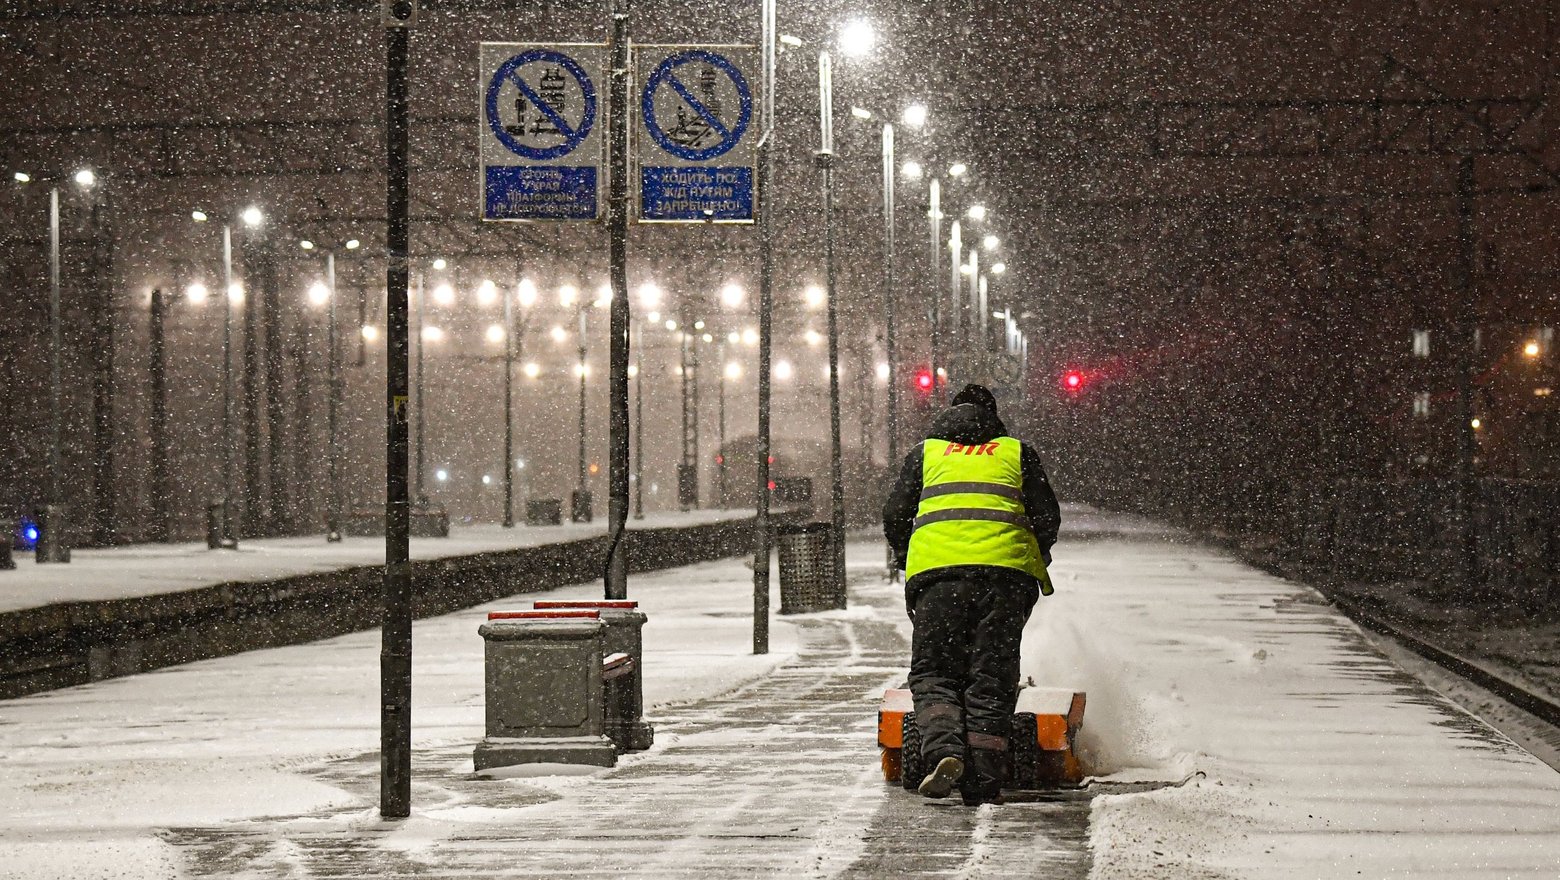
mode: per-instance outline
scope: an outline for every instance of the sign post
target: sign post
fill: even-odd
[[[639,81],[643,84],[640,96],[640,136],[638,140],[639,219],[643,222],[697,222],[752,223],[756,219],[754,178],[756,173],[758,132],[754,122],[754,95],[747,72],[755,68],[753,47],[695,46],[637,47]]]
[[[604,114],[598,94],[605,48],[599,45],[543,45],[516,43],[481,43],[478,56],[483,74],[481,106],[482,219],[492,221],[597,220],[601,214],[602,118]]]

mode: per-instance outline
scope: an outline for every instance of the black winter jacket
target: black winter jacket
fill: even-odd
[[[886,501],[883,513],[884,533],[899,568],[904,568],[911,534],[922,488],[923,445],[918,443],[905,458],[896,484]],[[1026,442],[1021,444],[1022,487],[1026,514],[1034,529],[1040,549],[1048,563],[1060,526],[1059,506],[1040,459],[1033,447]],[[934,421],[927,438],[971,445],[985,443],[1007,434],[1006,426],[994,412],[974,404],[963,404],[946,409]],[[907,604],[913,609],[919,596],[928,584],[944,580],[973,578],[1006,580],[1029,592],[1031,602],[1038,598],[1039,583],[1027,573],[1001,566],[970,565],[939,568],[923,572],[906,582]]]

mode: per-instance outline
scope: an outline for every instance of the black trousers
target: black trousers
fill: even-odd
[[[1004,751],[1018,692],[1021,637],[1034,600],[1028,591],[1002,580],[973,577],[930,583],[915,600],[910,683],[923,754],[931,764],[947,756],[965,756],[966,748]]]

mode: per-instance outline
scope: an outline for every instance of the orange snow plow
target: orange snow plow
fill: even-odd
[[[1073,745],[1082,724],[1086,700],[1085,693],[1061,688],[1029,687],[1021,688],[1009,738],[1009,789],[1043,789],[1080,785],[1084,775]],[[906,790],[915,790],[929,769],[925,767],[920,753],[921,739],[916,723],[910,690],[890,689],[885,692],[879,707],[877,728],[883,774],[886,782],[901,782]]]

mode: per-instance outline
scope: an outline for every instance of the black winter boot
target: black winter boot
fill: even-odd
[[[968,761],[963,778],[960,783],[960,792],[965,806],[976,806],[987,803],[1002,804],[1001,788],[1007,777],[1006,751],[971,748],[968,753]]]

